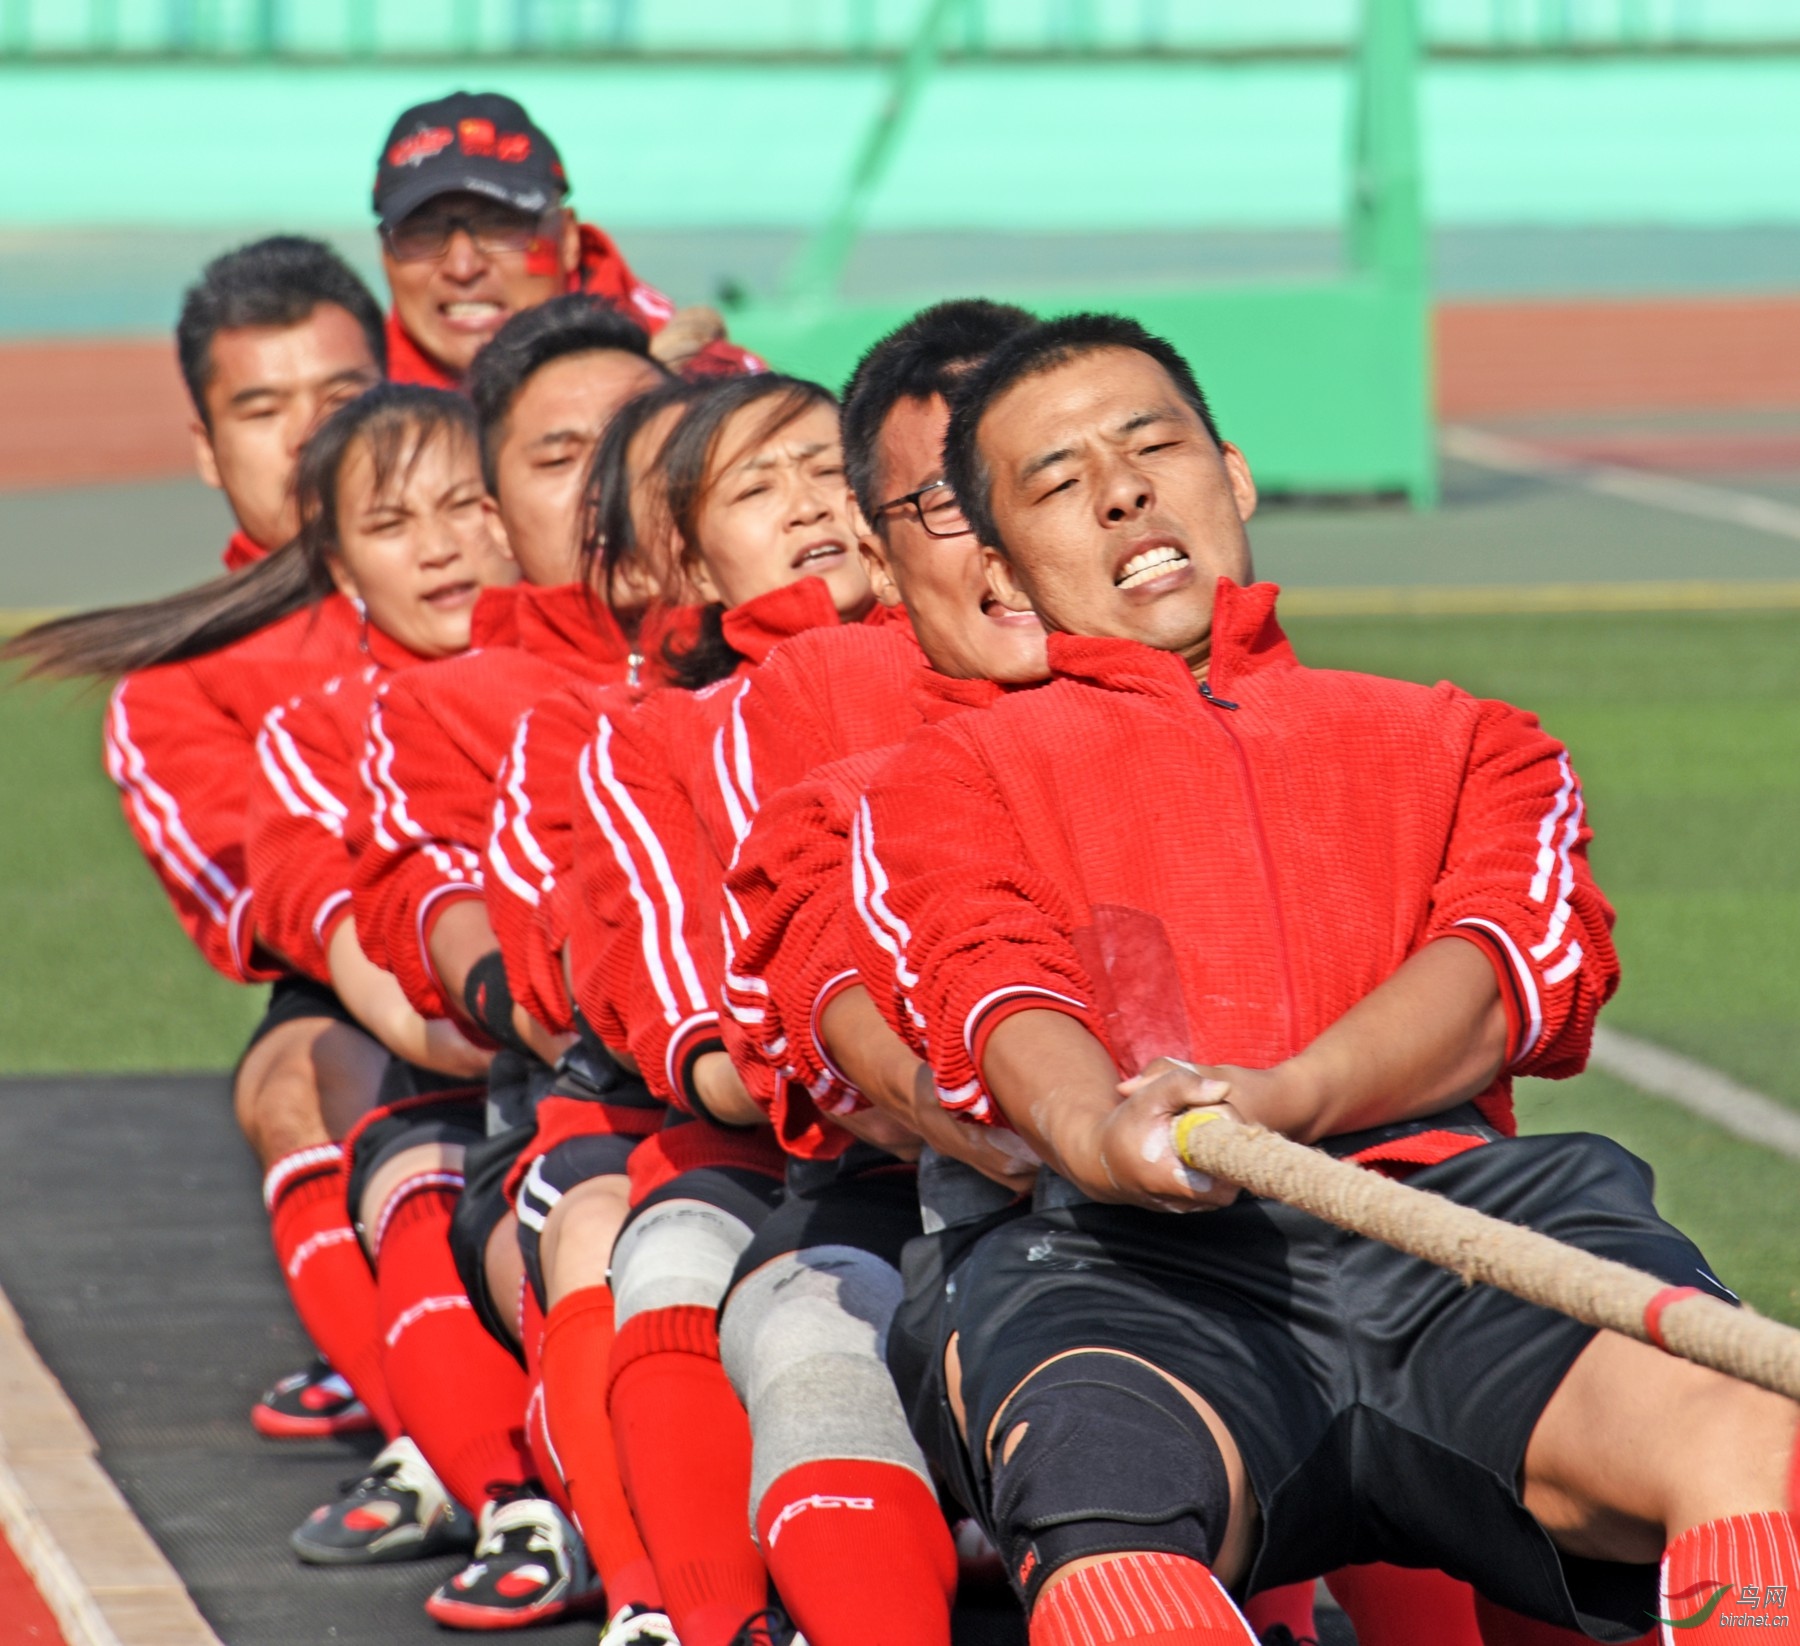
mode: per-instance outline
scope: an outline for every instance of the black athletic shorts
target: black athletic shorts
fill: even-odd
[[[517,1299],[495,1299],[488,1284],[485,1256],[491,1236],[512,1208],[503,1187],[514,1162],[535,1137],[535,1127],[528,1123],[470,1141],[465,1147],[463,1187],[452,1216],[448,1240],[457,1271],[476,1314],[493,1337],[524,1364],[523,1349],[517,1337]]]
[[[360,1204],[373,1172],[409,1147],[438,1142],[470,1146],[486,1136],[484,1119],[485,1087],[423,1069],[397,1059],[390,1059],[382,1080],[377,1107],[360,1121],[349,1137],[350,1158],[347,1179],[347,1205],[352,1222],[366,1242],[367,1234],[360,1221]]]
[[[1088,1203],[998,1220],[977,1238],[953,1229],[909,1248],[907,1321],[890,1342],[890,1362],[924,1444],[979,1515],[988,1511],[988,1470],[979,1445],[949,1454],[941,1366],[950,1333],[958,1345],[970,1437],[983,1437],[1015,1386],[1048,1358],[1078,1346],[1117,1349],[1148,1361],[1195,1390],[1217,1410],[1240,1448],[1262,1513],[1262,1541],[1244,1593],[1317,1577],[1341,1565],[1377,1561],[1445,1570],[1510,1609],[1614,1643],[1643,1634],[1656,1598],[1657,1568],[1562,1557],[1520,1501],[1524,1451],[1542,1410],[1595,1330],[1272,1202],[1246,1197],[1222,1211],[1182,1216]],[[1678,1283],[1728,1297],[1694,1244],[1655,1213],[1650,1169],[1610,1139],[1577,1134],[1494,1141],[1412,1174],[1410,1184]]]
[[[238,1060],[239,1066],[262,1039],[286,1023],[306,1019],[321,1019],[342,1023],[367,1033],[330,986],[299,974],[289,974],[276,979],[271,986],[264,1014],[253,1030]]]
[[[917,1168],[877,1148],[859,1142],[834,1161],[791,1161],[783,1199],[757,1232],[738,1260],[727,1294],[752,1273],[775,1258],[818,1246],[839,1245],[866,1251],[899,1270],[905,1244],[922,1234]]]
[[[623,1134],[591,1134],[565,1139],[535,1160],[517,1187],[518,1242],[526,1274],[542,1308],[548,1309],[547,1285],[543,1274],[541,1240],[546,1219],[562,1196],[582,1183],[606,1176],[624,1176],[633,1150],[642,1139]],[[536,1130],[532,1127],[514,1158],[536,1139]]]

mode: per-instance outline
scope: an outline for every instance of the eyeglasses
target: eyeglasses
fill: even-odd
[[[441,212],[424,208],[393,225],[382,227],[382,239],[392,257],[403,262],[436,261],[446,254],[452,237],[459,229],[468,234],[478,248],[489,255],[526,252],[536,240],[554,234],[555,210],[537,216],[496,205],[461,206]]]
[[[961,535],[971,530],[961,506],[947,480],[940,480],[879,505],[875,511],[877,518],[895,509],[910,507],[924,531],[933,537],[944,538]]]

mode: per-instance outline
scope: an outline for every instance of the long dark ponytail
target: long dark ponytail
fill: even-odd
[[[337,551],[337,482],[341,465],[353,441],[366,440],[379,488],[410,463],[431,439],[454,428],[475,439],[474,413],[464,397],[439,390],[384,382],[335,410],[316,430],[302,451],[295,483],[301,526],[296,538],[249,567],[161,599],[70,615],[36,626],[0,646],[0,657],[27,662],[26,675],[59,678],[121,675],[160,664],[184,661],[218,651],[323,598],[333,587],[329,563]]]

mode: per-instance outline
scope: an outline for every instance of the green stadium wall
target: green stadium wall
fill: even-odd
[[[376,143],[399,107],[458,85],[502,88],[523,99],[563,147],[580,207],[616,228],[789,227],[822,217],[886,84],[880,69],[858,65],[504,62],[457,65],[12,64],[0,72],[0,227],[232,224],[347,225],[364,215]],[[1342,217],[1349,76],[1331,61],[1135,63],[954,63],[939,72],[871,212],[871,229],[1086,231],[1328,225]],[[1433,61],[1425,72],[1423,99],[1428,204],[1436,224],[1662,224],[1696,226],[1800,223],[1800,52],[1745,56]]]

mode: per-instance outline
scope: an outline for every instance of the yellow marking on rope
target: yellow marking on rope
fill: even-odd
[[[1551,613],[1800,609],[1800,581],[1681,581],[1483,585],[1446,585],[1284,588],[1281,604],[1284,614],[1307,616],[1453,615],[1517,615]]]
[[[1215,1109],[1193,1109],[1178,1115],[1173,1124],[1173,1141],[1177,1153],[1185,1164],[1194,1169],[1199,1169],[1189,1153],[1189,1142],[1198,1127],[1226,1118],[1222,1111]]]

